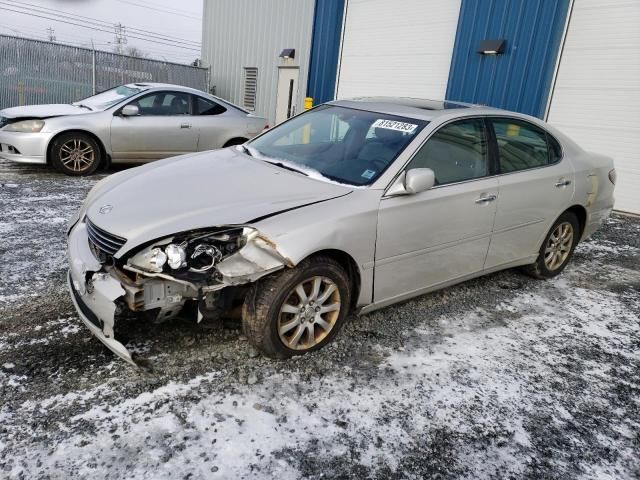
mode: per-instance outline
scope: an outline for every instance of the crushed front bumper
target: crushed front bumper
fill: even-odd
[[[198,301],[197,322],[201,321],[204,315],[200,310],[200,303],[209,300],[225,303],[217,292],[231,286],[228,292],[232,295],[236,286],[249,283],[292,264],[290,260],[280,254],[274,244],[260,235],[256,236],[237,252],[229,256],[217,265],[218,282],[194,283],[162,273],[151,273],[127,264],[123,266],[124,270],[114,265],[101,264],[90,245],[89,232],[85,220],[79,220],[70,228],[68,238],[68,255],[69,265],[68,284],[72,300],[80,318],[95,336],[117,355],[132,365],[138,364],[123,344],[114,338],[116,304],[126,306],[133,312],[153,311],[157,321],[167,320],[178,315],[188,301]]]
[[[95,336],[117,355],[132,365],[136,365],[129,351],[119,342],[114,338],[115,300],[124,295],[125,291],[118,280],[105,273],[99,273],[102,266],[92,253],[87,240],[86,225],[80,222],[73,227],[68,239],[68,253],[70,269],[68,275],[68,284],[72,300],[80,318]]]
[[[68,275],[68,284],[72,300],[80,318],[93,334],[96,337],[106,346],[117,355],[132,365],[137,366],[130,353],[122,343],[113,338],[113,332],[115,305],[113,301],[124,293],[118,283],[109,277],[105,283],[101,282],[96,285],[94,280],[94,285],[92,294],[83,296],[75,289],[70,271]],[[115,298],[111,298],[116,294]]]

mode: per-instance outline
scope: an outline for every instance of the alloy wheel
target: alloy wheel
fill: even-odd
[[[80,172],[90,169],[95,160],[95,151],[93,146],[81,139],[71,139],[63,144],[60,148],[60,161],[64,167],[76,172]]]
[[[562,222],[554,229],[549,238],[544,253],[544,259],[545,265],[548,270],[553,271],[561,267],[569,256],[573,245],[574,229],[571,223],[567,222]]]
[[[293,350],[306,350],[318,344],[332,331],[339,317],[341,306],[341,300],[339,290],[336,284],[330,278],[319,276],[314,276],[299,283],[290,293],[280,309],[278,320],[278,332],[280,339],[285,346]]]

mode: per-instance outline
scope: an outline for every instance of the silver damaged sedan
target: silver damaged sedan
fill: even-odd
[[[241,307],[243,328],[250,341],[267,356],[282,358],[317,350],[334,339],[350,311],[364,313],[497,270],[520,266],[537,278],[551,278],[564,270],[578,242],[592,234],[612,212],[615,172],[611,158],[586,152],[561,133],[537,119],[501,110],[446,102],[392,98],[371,98],[331,102],[295,117],[241,146],[169,159],[113,174],[96,185],[68,229],[69,289],[81,319],[97,338],[131,364],[137,361],[117,339],[116,307],[150,314],[161,320],[190,313],[195,321],[216,322],[228,311]]]
[[[223,100],[194,89],[175,85],[152,83],[142,83],[121,86],[68,105],[62,104],[15,107],[0,111],[0,158],[23,163],[50,164],[63,173],[76,176],[92,174],[99,166],[113,163],[141,163],[191,152],[202,151],[240,144],[260,133],[268,125],[265,120]]]

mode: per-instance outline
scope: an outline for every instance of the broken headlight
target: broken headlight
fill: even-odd
[[[192,232],[181,234],[156,242],[151,246],[139,252],[128,260],[129,265],[151,272],[158,273],[165,271],[180,271],[198,273],[204,273],[210,271],[224,258],[236,252],[246,245],[247,241],[257,235],[257,231],[249,226],[229,229],[204,232]]]

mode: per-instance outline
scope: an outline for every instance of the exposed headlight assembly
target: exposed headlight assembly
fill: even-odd
[[[249,227],[243,227],[211,232],[194,232],[186,234],[179,234],[163,241],[159,241],[130,258],[127,263],[132,266],[151,272],[158,273],[165,271],[179,271],[197,273],[204,273],[210,271],[224,258],[236,252],[244,246],[249,240],[257,235],[257,231]]]
[[[2,130],[10,132],[31,133],[35,133],[40,132],[43,128],[45,124],[44,120],[34,119],[26,120],[20,121],[6,125]]]

